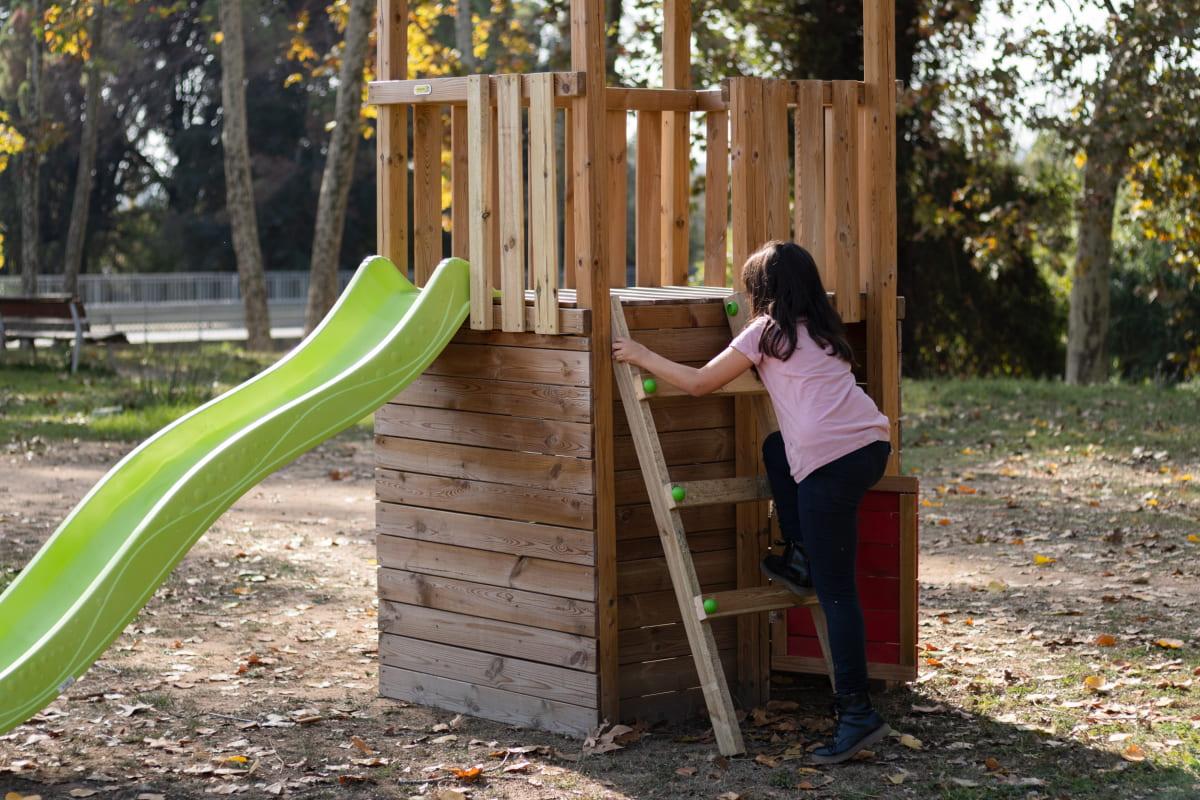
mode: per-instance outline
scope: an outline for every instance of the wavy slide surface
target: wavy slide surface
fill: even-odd
[[[78,680],[134,617],[192,545],[230,505],[269,474],[378,408],[416,377],[432,362],[465,320],[469,305],[468,263],[457,258],[443,261],[424,289],[418,290],[383,257],[365,260],[328,316],[297,348],[262,373],[170,424],[127,455],[92,488],[0,598],[0,734],[27,720]]]

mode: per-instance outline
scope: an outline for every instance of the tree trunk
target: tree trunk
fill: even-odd
[[[361,106],[363,70],[375,4],[374,0],[351,0],[342,55],[335,109],[334,127],[331,135],[319,194],[310,268],[310,280],[305,323],[306,332],[310,332],[331,308],[338,294],[337,275],[345,215],[359,137],[359,114]]]
[[[470,0],[456,0],[455,35],[456,48],[459,52],[462,63],[468,73],[474,72],[476,68],[476,61],[473,50],[473,26]]]
[[[100,93],[101,74],[98,63],[103,33],[103,2],[96,2],[93,7],[93,15],[89,29],[91,48],[90,58],[86,67],[85,118],[81,136],[80,154],[65,252],[64,277],[64,291],[72,295],[77,294],[78,276],[80,272],[86,235],[99,130],[99,119],[102,103]]]
[[[244,39],[242,25],[242,3],[238,0],[220,0],[219,11],[223,39],[221,47],[223,122],[222,139],[223,145],[227,203],[248,335],[247,345],[250,350],[266,350],[271,348],[270,327],[261,250],[258,235],[246,125],[244,70]]]
[[[39,194],[42,122],[42,46],[33,26],[39,26],[42,16],[42,0],[34,0],[31,4],[30,57],[27,75],[28,89],[19,99],[26,135],[26,145],[20,156],[20,215],[22,252],[21,291],[27,295],[37,294],[37,279],[39,272],[39,249],[40,241]]]
[[[1109,367],[1106,351],[1110,304],[1110,280],[1113,218],[1117,191],[1124,171],[1124,158],[1112,152],[1089,152],[1085,167],[1083,195],[1078,206],[1078,240],[1070,299],[1066,371],[1066,383],[1079,385],[1106,381]]]

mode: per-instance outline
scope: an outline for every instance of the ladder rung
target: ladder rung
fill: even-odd
[[[635,386],[639,399],[644,400],[665,397],[687,396],[687,392],[666,382],[648,375],[642,375]],[[749,370],[721,388],[715,390],[710,394],[726,396],[766,394],[766,390],[760,379]],[[645,382],[647,378],[654,380],[656,385],[655,391],[651,392],[646,391]]]
[[[745,614],[784,609],[805,605],[813,605],[817,603],[816,594],[811,592],[801,595],[794,594],[784,586],[770,586],[731,590],[700,595],[694,598],[698,616],[701,621]],[[705,601],[713,601],[709,606],[715,606],[712,612],[705,611]]]
[[[761,475],[735,478],[674,482],[666,486],[668,501],[672,508],[683,508],[755,501],[771,499],[772,495],[766,478]],[[684,498],[677,500],[674,491],[681,488]]]

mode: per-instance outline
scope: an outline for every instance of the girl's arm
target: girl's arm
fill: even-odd
[[[700,369],[674,362],[652,351],[641,344],[627,338],[619,338],[614,341],[613,356],[617,361],[630,363],[654,374],[671,384],[695,396],[705,395],[727,384],[752,366],[750,359],[730,346]]]

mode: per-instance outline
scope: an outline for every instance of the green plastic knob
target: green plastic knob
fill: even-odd
[[[682,486],[677,485],[672,487],[671,492],[673,499],[677,502],[682,502],[686,496],[686,489]]]
[[[737,315],[739,311],[739,306],[737,302],[733,301],[730,301],[725,304],[725,310],[728,316],[732,317]]]
[[[643,381],[643,388],[646,394],[654,394],[657,390],[657,381],[653,378],[645,378]]]
[[[717,600],[713,598],[708,598],[703,601],[703,607],[706,614],[715,614],[719,606]]]

